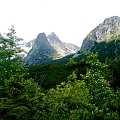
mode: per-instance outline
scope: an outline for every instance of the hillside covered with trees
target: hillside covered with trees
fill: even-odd
[[[120,59],[119,55],[114,57],[116,59],[105,58],[104,61],[99,60],[99,55],[101,51],[97,53],[91,54],[84,59],[77,61],[72,60],[67,63],[68,64],[62,65],[48,64],[31,67],[23,67],[23,60],[19,57],[19,53],[24,52],[17,46],[21,39],[17,37],[13,26],[7,34],[5,38],[0,38],[0,120],[120,120],[120,63]],[[99,45],[96,46],[99,47]]]

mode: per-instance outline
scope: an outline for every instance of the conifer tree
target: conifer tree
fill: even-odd
[[[22,60],[19,56],[18,54],[22,52],[23,50],[19,47],[19,43],[22,39],[17,37],[16,34],[16,32],[13,25],[9,30],[9,33],[6,33],[4,37],[0,38],[0,82],[2,83],[5,79],[9,79],[10,77],[10,75],[15,74],[17,74],[15,73],[21,69],[19,68],[22,68],[21,64]]]

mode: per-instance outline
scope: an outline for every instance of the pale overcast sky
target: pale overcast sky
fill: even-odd
[[[112,16],[120,16],[120,0],[0,0],[0,32],[2,33],[7,32],[8,28],[12,25],[14,25],[17,33],[20,38],[21,36],[24,40],[28,41],[33,39],[37,37],[38,33],[45,32],[48,36],[51,32],[55,32],[58,37],[63,41],[66,42],[73,43],[80,46],[83,40],[88,33],[99,24],[106,18]]]

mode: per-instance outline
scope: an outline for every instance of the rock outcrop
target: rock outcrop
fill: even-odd
[[[47,38],[49,42],[54,49],[56,49],[56,50],[59,55],[58,57],[60,58],[70,54],[73,53],[74,53],[79,50],[81,49],[77,46],[70,43],[66,43],[61,41],[57,36],[56,34],[52,32],[51,34],[47,36]]]
[[[120,34],[120,17],[116,16],[112,16],[112,17],[105,19],[103,23],[99,24],[96,28],[91,31],[83,41],[81,48],[81,51],[88,50],[89,50],[93,47],[95,42],[99,42],[107,40],[109,40],[109,38],[115,34]]]

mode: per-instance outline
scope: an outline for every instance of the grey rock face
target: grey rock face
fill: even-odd
[[[37,65],[53,58],[54,55],[56,55],[56,52],[53,48],[49,43],[49,41],[48,41],[46,36],[45,33],[40,33],[37,37],[35,41],[34,40],[34,44],[32,48],[25,59],[25,65]]]
[[[52,32],[51,34],[47,36],[48,40],[53,47],[53,49],[54,47],[59,54],[61,58],[62,57],[63,57],[72,53],[74,53],[79,50],[81,49],[77,46],[70,43],[66,43],[61,41],[60,40],[55,33]]]
[[[88,50],[90,50],[94,44],[96,42],[100,42],[106,40],[107,38],[108,37],[114,34],[114,33],[116,34],[120,32],[120,17],[116,16],[115,16],[108,18],[104,20],[104,22],[100,24],[88,34],[86,38],[84,39],[81,47],[81,51]]]
[[[27,44],[28,47],[32,47],[30,46],[33,45],[31,50],[28,53],[25,59],[25,61],[24,65],[29,66],[31,65],[32,66],[40,64],[45,63],[48,61],[52,61],[50,60],[61,58],[74,52],[77,52],[80,48],[74,45],[61,42],[57,36],[56,37],[55,33],[52,33],[49,35],[47,37],[45,33],[40,33],[35,40],[31,41],[34,43],[31,43],[31,42]]]

